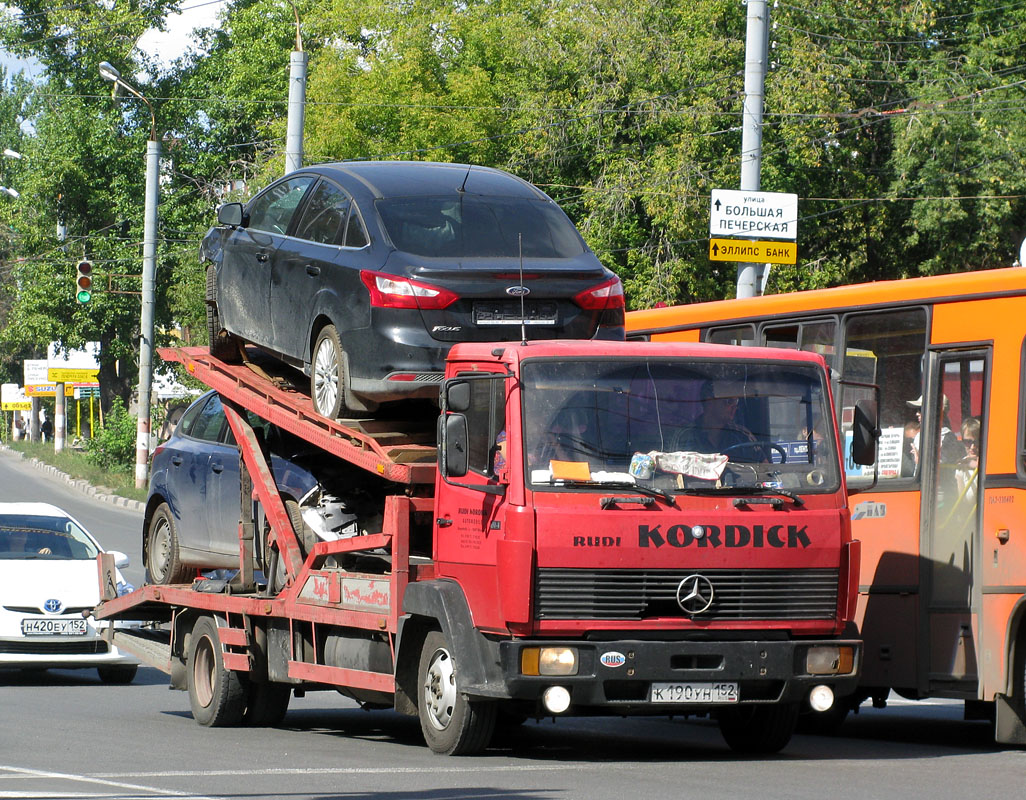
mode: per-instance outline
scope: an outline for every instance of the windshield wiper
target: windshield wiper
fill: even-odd
[[[665,491],[622,480],[612,481],[557,479],[549,478],[550,485],[555,485],[556,481],[565,486],[596,486],[629,490],[653,497],[659,498],[670,505],[674,504],[673,496]]]
[[[700,495],[706,494],[711,495],[735,495],[773,497],[783,497],[788,499],[795,505],[804,505],[803,499],[795,493],[787,489],[757,486],[708,486],[706,487],[689,487],[677,489],[677,493]],[[738,503],[744,503],[747,499],[739,498]]]

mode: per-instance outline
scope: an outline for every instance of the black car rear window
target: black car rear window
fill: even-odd
[[[522,198],[465,195],[450,197],[403,197],[377,200],[377,209],[388,234],[397,249],[417,256],[459,258],[518,258],[521,253],[528,258],[573,258],[584,253],[584,245],[571,222],[555,204],[547,201]]]

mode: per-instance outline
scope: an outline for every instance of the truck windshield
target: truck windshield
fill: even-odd
[[[627,483],[662,491],[722,491],[733,486],[745,491],[832,492],[839,488],[839,465],[824,372],[813,365],[790,362],[747,362],[715,360],[595,360],[572,363],[539,359],[525,362],[522,370],[528,482],[535,488],[570,484],[582,486]]]

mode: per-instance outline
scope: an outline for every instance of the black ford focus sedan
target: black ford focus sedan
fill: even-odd
[[[315,410],[330,418],[365,415],[389,400],[437,397],[446,353],[454,342],[565,338],[624,338],[624,297],[621,281],[602,265],[558,205],[534,185],[501,170],[459,164],[391,161],[334,163],[303,168],[271,184],[246,204],[229,203],[218,208],[218,225],[206,234],[199,253],[207,266],[207,316],[212,355],[227,360],[238,359],[240,342],[251,343],[309,374]]]

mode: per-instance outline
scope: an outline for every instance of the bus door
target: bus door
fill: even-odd
[[[920,652],[926,654],[925,693],[955,692],[975,697],[978,680],[978,637],[973,614],[978,610],[981,594],[979,573],[981,516],[983,435],[986,429],[983,415],[988,375],[989,349],[929,352],[927,394],[908,403],[921,411],[919,451],[922,480],[920,574],[926,624],[920,627]]]

